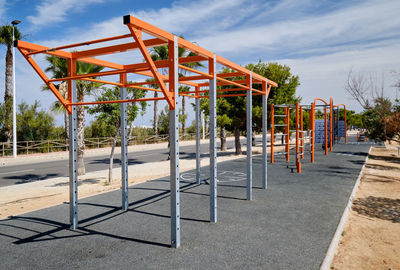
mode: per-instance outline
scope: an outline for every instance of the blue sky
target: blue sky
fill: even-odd
[[[276,62],[289,65],[294,75],[299,75],[301,84],[297,94],[303,97],[303,103],[309,103],[316,97],[328,98],[333,95],[335,103],[347,103],[349,108],[359,112],[360,108],[345,91],[344,87],[348,72],[352,69],[357,72],[364,72],[385,82],[385,93],[393,98],[397,92],[392,86],[395,80],[393,72],[400,72],[400,1],[367,1],[292,0],[272,1],[244,0],[194,1],[76,0],[61,0],[57,1],[43,0],[36,1],[18,0],[10,1],[0,0],[0,23],[5,25],[16,18],[23,22],[18,26],[27,41],[51,47],[66,44],[127,33],[127,29],[122,23],[122,16],[128,14],[136,16],[174,34],[179,34],[207,49],[240,64],[254,63],[258,60]],[[36,98],[41,101],[42,107],[47,109],[55,99],[50,93],[41,92],[40,88],[43,83],[21,56],[17,53],[16,65],[17,91],[17,102],[25,101],[32,104]],[[141,55],[131,54],[116,55],[113,61],[123,63],[141,61]],[[139,125],[149,125],[152,117],[152,108],[148,107],[146,114],[135,121]],[[4,64],[0,64],[0,97],[4,96]],[[46,61],[37,56],[38,63],[45,69]],[[0,58],[4,59],[5,47],[0,48]],[[57,123],[62,125],[62,116],[57,116]],[[189,116],[189,125],[193,117],[192,111]]]

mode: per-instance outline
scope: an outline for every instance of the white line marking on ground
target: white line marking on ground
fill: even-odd
[[[13,171],[12,172],[0,173],[0,175],[13,174],[17,173],[26,172],[34,171],[34,169],[29,169],[27,170]]]

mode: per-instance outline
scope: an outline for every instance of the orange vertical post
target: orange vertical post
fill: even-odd
[[[328,130],[327,119],[327,108],[325,105],[324,109],[324,113],[325,129],[325,143],[324,141],[325,145],[325,155],[329,154],[328,153],[328,135],[327,128]]]
[[[300,117],[299,115],[300,119],[300,143],[301,153],[300,158],[303,159],[304,157],[304,142],[303,125],[303,108],[304,107],[300,106]]]
[[[285,116],[286,114],[285,121],[285,133],[286,135],[285,140],[286,146],[285,144],[286,156],[286,161],[288,162],[290,158],[289,156],[289,152],[290,134],[289,136],[290,130],[290,119],[289,117],[290,111],[289,107],[286,107],[285,110]]]
[[[301,168],[299,150],[299,105],[300,104],[296,103],[295,113],[296,113],[295,119],[296,123],[296,134],[295,155],[295,160],[298,174],[299,173],[301,173]]]
[[[344,115],[345,129],[345,144],[347,144],[347,121],[346,112],[346,108],[344,105]]]
[[[271,163],[274,163],[274,104],[271,104]]]
[[[315,162],[314,161],[315,142],[315,103],[312,103],[311,106],[311,113],[310,111],[311,117],[310,125],[311,127],[311,142],[310,140],[311,146],[311,163]]]
[[[333,99],[331,96],[330,101],[330,152],[332,152],[333,136]]]

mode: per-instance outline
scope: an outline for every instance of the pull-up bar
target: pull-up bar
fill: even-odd
[[[252,200],[252,146],[251,142],[252,124],[252,96],[261,94],[263,110],[262,115],[263,120],[262,183],[262,188],[267,189],[267,98],[272,86],[277,88],[278,84],[270,80],[182,38],[176,36],[130,15],[123,16],[123,24],[129,29],[129,34],[78,43],[51,48],[19,40],[15,41],[14,45],[20,52],[68,112],[69,116],[69,134],[70,220],[71,228],[75,230],[78,226],[78,181],[77,166],[78,162],[77,149],[77,106],[112,103],[120,103],[121,117],[121,134],[122,210],[128,210],[128,166],[127,103],[145,101],[166,100],[169,106],[170,174],[171,206],[171,247],[180,247],[180,203],[179,136],[178,117],[179,95],[195,98],[196,112],[196,183],[200,184],[200,98],[209,98],[210,124],[210,222],[217,222],[217,162],[216,139],[216,97],[224,97],[247,96],[247,169],[246,196],[248,200]],[[76,80],[84,80],[119,86],[121,95],[119,99],[110,101],[77,102]],[[39,54],[50,55],[66,59],[68,67],[68,72],[64,78],[50,79],[32,57]],[[121,64],[103,60],[95,57],[127,51],[139,50],[145,61],[144,63]],[[127,98],[127,91],[128,87],[141,89],[145,91],[154,91],[163,93],[161,97],[151,98],[131,99]],[[70,52],[63,50],[111,41],[116,41],[129,38],[134,42],[120,44],[92,49]],[[89,74],[77,74],[77,61],[108,68],[110,70]],[[153,61],[148,51],[149,47],[168,46],[168,60]],[[208,62],[208,71],[204,72],[184,66],[185,64],[203,61]],[[147,81],[130,83],[127,79],[127,74],[135,74],[154,79],[151,83]],[[66,96],[62,96],[53,82],[68,81],[68,92]],[[188,91],[184,93],[178,93],[179,83],[195,88],[195,91]],[[179,57],[178,48],[183,48],[195,54],[195,56]],[[115,82],[107,81],[98,78],[112,75],[119,75],[119,81]],[[233,71],[224,73],[217,73],[217,63]],[[179,68],[194,74],[179,78]],[[168,75],[161,74],[159,68],[168,69]],[[153,38],[144,40],[142,33],[148,34]],[[227,89],[216,89],[221,85],[234,87]],[[261,90],[253,88],[253,84],[261,84]],[[144,87],[147,85],[158,85],[159,89]],[[228,92],[235,91],[235,93],[217,95],[217,92]],[[209,88],[206,90],[199,90],[204,86]],[[235,78],[230,80],[224,78]]]

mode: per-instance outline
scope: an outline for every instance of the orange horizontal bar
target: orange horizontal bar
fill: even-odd
[[[132,50],[138,49],[138,44],[135,42],[131,42],[129,43],[115,45],[101,48],[97,48],[89,50],[76,52],[72,52],[72,57],[78,59],[84,57],[91,57],[101,55],[105,55],[115,53],[124,52]],[[145,44],[147,48],[149,48],[157,46],[165,45],[166,43],[164,40],[157,38],[154,39],[144,40],[144,44]],[[127,36],[131,37],[131,34]]]
[[[248,90],[249,88],[250,90],[250,87],[242,85],[233,81],[230,81],[226,79],[221,78],[217,78],[217,80],[219,80],[225,82],[229,85],[234,85]]]
[[[80,79],[84,78],[97,77],[113,75],[119,74],[126,73],[130,72],[130,70],[120,69],[121,70],[116,70],[108,71],[93,73],[84,74],[73,76],[61,78],[58,78],[49,80],[49,82],[61,81],[72,80]]]
[[[202,75],[210,79],[213,79],[213,76],[208,74],[209,73],[202,72],[198,70],[187,67],[183,65],[180,65],[179,63],[178,67],[185,70],[195,73]]]
[[[107,84],[114,85],[122,87],[124,85],[121,83],[113,82],[101,80],[88,78],[84,78],[80,80],[95,82],[96,82],[104,84]]]
[[[84,42],[73,44],[57,47],[39,51],[34,52],[27,54],[30,55],[42,53],[49,51],[61,50],[62,49],[70,48],[88,45],[115,40],[119,39],[128,38],[132,36],[129,34],[125,34],[127,35],[123,35],[106,38],[100,39]]]
[[[182,96],[186,96],[189,97],[194,98],[197,96],[193,95],[185,94],[185,92],[180,92],[179,95]]]
[[[163,100],[166,98],[162,97],[158,97],[154,98],[154,97],[152,98],[145,98],[126,100],[120,100],[102,101],[87,102],[73,103],[68,103],[67,106],[87,105],[105,104],[116,103],[126,103],[135,102],[150,101],[159,100]]]
[[[228,80],[226,81],[229,81],[229,83],[220,81],[221,82],[217,82],[217,86],[220,86],[231,85],[230,81],[231,82],[233,81]],[[248,82],[247,80],[236,80],[232,82],[238,83],[241,84],[244,84]],[[205,83],[200,83],[199,85],[200,87],[204,87],[209,86],[209,82],[203,82]]]
[[[72,54],[68,52],[60,50],[52,51],[47,51],[51,48],[43,46],[23,41],[19,40],[17,42],[17,47],[19,48],[28,50],[29,52],[42,50],[44,54],[52,55],[63,58],[67,59],[71,59],[72,58]],[[123,65],[118,64],[114,63],[111,62],[89,57],[90,58],[82,58],[78,61],[105,67],[116,69],[122,69]]]
[[[140,86],[132,86],[130,87],[130,85],[127,85],[128,88],[133,88],[141,89],[155,92],[162,92],[162,90],[153,88],[149,88]]]

